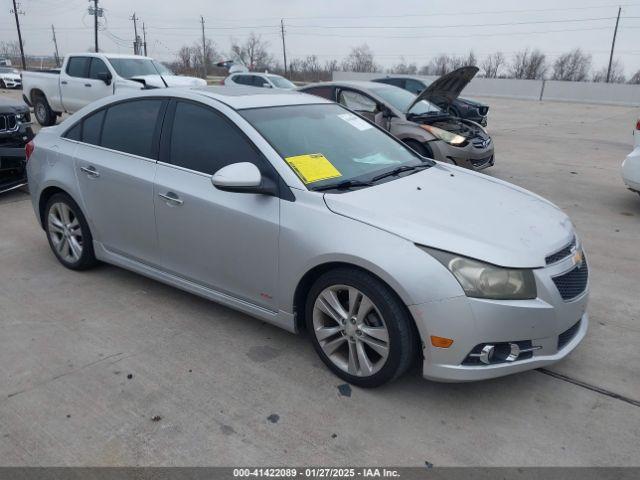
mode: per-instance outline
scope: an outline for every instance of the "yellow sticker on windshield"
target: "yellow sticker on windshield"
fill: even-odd
[[[317,154],[308,154],[289,157],[285,159],[292,168],[305,184],[311,183],[332,178],[341,177],[342,175],[328,159],[318,152]]]

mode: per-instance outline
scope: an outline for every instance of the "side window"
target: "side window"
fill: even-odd
[[[169,157],[169,162],[174,165],[211,175],[224,166],[239,162],[251,162],[255,164],[263,171],[263,162],[259,155],[250,143],[233,124],[220,114],[209,108],[186,102],[177,102],[170,140]]]
[[[81,126],[82,122],[78,122],[64,134],[64,137],[73,140],[80,141],[81,139]]]
[[[418,94],[422,92],[425,88],[425,85],[421,82],[411,79],[407,79],[405,89],[411,92],[411,93]]]
[[[310,94],[322,97],[329,100],[334,101],[333,87],[317,87],[313,88],[305,89],[304,92]]]
[[[111,149],[148,158],[155,158],[155,150],[153,142],[158,116],[162,106],[163,100],[159,99],[146,99],[125,102],[111,106],[107,110],[102,133],[101,145]]]
[[[245,75],[238,75],[234,77],[233,76],[233,81],[238,84],[246,85],[250,85],[251,83],[251,76]]]
[[[70,57],[67,64],[66,72],[69,76],[76,77],[86,78],[88,73],[88,69],[91,58],[89,57]]]
[[[356,111],[373,113],[377,112],[377,103],[370,98],[358,92],[347,90],[340,90],[338,98],[338,102],[350,109]]]
[[[110,73],[105,63],[101,59],[97,58],[92,58],[89,71],[89,78],[94,79],[99,79],[99,73]]]
[[[103,120],[105,114],[105,110],[101,110],[87,117],[83,120],[82,137],[82,142],[94,145],[100,145],[100,136]]]
[[[258,87],[265,87],[270,86],[269,82],[264,78],[258,75],[253,75],[252,81],[252,85]]]

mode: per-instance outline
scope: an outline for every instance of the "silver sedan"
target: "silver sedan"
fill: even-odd
[[[500,376],[549,364],[566,356],[585,336],[587,325],[588,268],[579,240],[568,217],[548,201],[514,186],[462,168],[425,159],[382,129],[332,102],[296,92],[215,88],[196,90],[154,90],[107,98],[87,106],[57,126],[43,130],[27,147],[27,171],[34,210],[56,257],[67,269],[84,270],[103,260],[239,310],[293,332],[306,331],[322,361],[339,377],[358,386],[373,387],[398,377],[415,361],[422,361],[424,377],[444,381],[467,381]],[[482,198],[483,209],[469,208],[468,198]]]

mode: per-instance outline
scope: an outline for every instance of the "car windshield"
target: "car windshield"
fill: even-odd
[[[271,82],[277,87],[279,88],[290,89],[296,88],[295,84],[294,84],[285,78],[278,76],[273,75],[275,76],[270,76],[268,77]]]
[[[408,171],[414,166],[427,166],[432,165],[401,143],[355,114],[336,104],[315,104],[249,109],[240,111],[241,115],[255,127],[297,174],[309,189],[327,189],[341,184],[345,186],[349,183],[374,181],[374,177],[404,166]]]
[[[109,58],[109,61],[118,74],[120,76],[128,79],[137,76],[154,75],[158,75],[159,73],[158,69],[157,69],[153,60],[144,58]]]
[[[174,76],[175,74],[173,71],[161,63],[154,60],[153,63],[157,70],[160,75],[169,76]]]
[[[409,112],[406,111],[415,100],[417,96],[414,94],[398,87],[393,87],[385,86],[378,88],[371,88],[371,91],[383,99],[396,109],[406,113],[411,113],[415,115],[421,115],[441,112],[441,110],[435,105],[425,100],[422,100],[413,106]]]

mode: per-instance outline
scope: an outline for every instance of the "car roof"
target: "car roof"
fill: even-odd
[[[293,90],[267,89],[257,87],[245,86],[208,86],[191,89],[191,91],[217,100],[237,110],[242,109],[264,107],[309,104],[314,104],[333,103],[328,100],[314,95],[307,94]],[[185,89],[169,89],[179,92]]]
[[[398,88],[398,87],[381,83],[370,81],[357,81],[338,81],[322,82],[306,85],[302,88],[303,90],[312,87],[334,86],[345,87],[352,87],[366,90],[369,89],[392,88]]]
[[[100,53],[92,52],[78,52],[74,53],[70,53],[65,56],[69,57],[73,56],[96,57],[100,57],[104,56],[110,58],[133,59],[143,59],[152,60],[152,58],[144,56],[128,54],[111,53],[107,53],[99,52]]]

